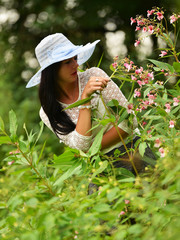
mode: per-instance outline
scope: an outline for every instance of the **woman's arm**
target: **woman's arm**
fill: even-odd
[[[128,135],[128,133],[117,127],[117,129],[114,127],[113,127],[103,135],[103,138],[101,144],[101,149],[104,149],[116,144],[121,141],[121,138],[122,137],[124,140]],[[121,135],[121,137],[120,136],[118,135]]]
[[[91,132],[90,130],[92,126],[91,121],[91,109],[89,108],[84,108],[79,110],[79,115],[76,127],[76,131],[80,134],[86,136],[91,136]],[[86,85],[82,94],[81,99],[85,99],[89,97],[96,91],[101,91],[106,87],[108,82],[109,82],[109,79],[101,77],[93,77],[95,76],[91,77],[90,78]],[[91,104],[91,102],[85,103],[87,104],[82,105],[83,107],[90,106]]]

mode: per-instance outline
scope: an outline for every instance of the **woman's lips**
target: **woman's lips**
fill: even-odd
[[[77,75],[77,71],[74,71],[76,72],[72,73],[73,76]]]

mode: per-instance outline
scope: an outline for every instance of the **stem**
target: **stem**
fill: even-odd
[[[122,137],[119,131],[117,124],[116,125],[113,121],[112,123],[116,130],[123,144],[129,159],[134,169],[137,176],[138,176],[138,173],[133,161],[133,156],[135,155],[129,154],[129,152],[123,138]],[[106,105],[102,96],[102,93],[100,93],[100,97],[104,106],[109,117],[110,117],[110,112]]]
[[[114,166],[112,162],[112,158],[105,155],[102,156],[106,158],[104,159],[107,159],[109,162],[113,171],[114,178],[116,179],[116,175]]]
[[[161,32],[161,35],[166,41],[170,47],[173,54],[175,58],[176,62],[179,62],[175,48],[171,43],[167,37],[162,33],[164,32]],[[167,35],[168,35],[168,34],[167,33]]]
[[[32,161],[33,163],[33,159],[31,158],[32,159],[28,159],[28,157],[23,153],[25,152],[22,152],[17,143],[16,146],[21,153],[22,155],[26,160],[31,167],[43,182],[46,187],[47,187],[49,191],[52,196],[55,196],[55,193],[53,192],[46,179],[43,178],[37,169],[33,166]]]

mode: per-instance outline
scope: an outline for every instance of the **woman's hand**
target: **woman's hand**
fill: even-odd
[[[97,90],[101,91],[106,87],[108,82],[109,82],[109,79],[101,77],[97,76],[99,77],[92,76],[87,83],[82,94],[81,100],[82,99],[84,99],[91,96],[94,92],[99,91]]]

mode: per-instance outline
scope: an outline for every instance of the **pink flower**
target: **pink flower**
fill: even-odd
[[[125,212],[123,211],[121,211],[118,216],[118,219],[121,215],[125,215]]]
[[[140,80],[138,80],[137,82],[141,88],[142,85],[145,85],[145,82]]]
[[[136,23],[136,19],[133,19],[131,16],[130,21],[131,19],[131,25],[134,23]]]
[[[154,31],[154,29],[153,25],[149,25],[148,28],[150,30],[148,30],[151,35]]]
[[[165,150],[161,147],[159,150],[160,154],[161,152],[161,157],[164,157],[165,155]]]
[[[144,121],[143,121],[142,124],[142,126],[144,126],[148,123]]]
[[[131,79],[134,81],[138,80],[137,79],[135,76],[131,75]]]
[[[166,108],[165,110],[168,114],[170,111],[171,107],[169,103],[166,103],[165,106]]]
[[[150,83],[149,82],[149,78],[145,78],[143,82],[146,84]]]
[[[117,65],[118,65],[117,62],[113,62],[115,63],[112,63],[113,68],[116,69]]]
[[[117,56],[116,56],[112,59],[115,61],[117,61],[119,57]]]
[[[164,16],[163,15],[161,12],[157,12],[157,18],[159,21],[163,19]]]
[[[147,94],[149,100],[149,104],[153,104],[155,99],[156,99],[156,96],[152,94],[147,93],[149,94]]]
[[[142,109],[140,108],[136,108],[137,113],[138,112],[142,112]]]
[[[174,99],[173,97],[173,102],[174,100],[173,105],[174,106],[178,106],[179,100],[179,99],[175,97]]]
[[[131,102],[130,105],[129,103],[127,107],[129,108],[127,110],[128,114],[132,113],[133,105]]]
[[[169,123],[169,125],[170,123],[169,128],[174,128],[174,121],[172,120],[170,120]]]
[[[137,25],[135,31],[138,31],[142,29],[138,26]]]
[[[140,26],[144,25],[144,22],[141,20],[137,20],[137,25]]]
[[[141,91],[140,93],[139,89],[135,89],[134,92],[134,98],[142,96],[141,95]]]
[[[149,100],[146,100],[141,103],[145,104],[143,105],[143,109],[146,109],[149,105],[149,103],[150,105]]]
[[[161,144],[161,142],[159,138],[158,137],[155,141],[154,147],[159,148]]]
[[[149,73],[146,75],[151,78],[153,80],[154,80],[154,76],[153,72]]]
[[[16,161],[11,161],[7,163],[9,164],[7,165],[11,165]]]
[[[151,16],[155,11],[156,10],[147,10],[147,17]]]
[[[171,16],[170,17],[170,22],[171,24],[178,20],[178,18],[173,15]]]
[[[8,153],[11,155],[13,155],[21,152],[17,149],[18,150],[15,150],[11,152]]]
[[[136,42],[134,44],[135,48],[136,47],[140,44],[140,40],[136,40]]]
[[[125,204],[129,204],[130,202],[130,200],[124,200],[125,202]]]
[[[143,67],[139,67],[141,68],[135,70],[136,75],[137,74],[139,74],[143,71]]]
[[[128,72],[131,70],[132,66],[131,64],[125,63],[124,62],[124,66],[128,69]]]
[[[143,32],[147,32],[148,31],[146,27],[143,27]]]
[[[167,52],[165,51],[161,51],[161,54],[158,55],[161,57],[165,57],[163,56],[167,55]]]

